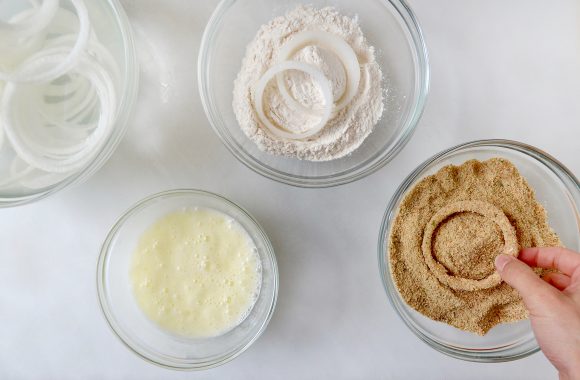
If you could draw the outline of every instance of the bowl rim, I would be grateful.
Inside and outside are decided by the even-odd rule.
[[[417,337],[432,348],[451,357],[467,361],[488,363],[495,362],[504,362],[522,359],[539,351],[540,349],[535,339],[526,341],[514,346],[507,346],[486,350],[470,350],[442,344],[425,334],[407,317],[403,307],[404,302],[398,292],[391,277],[389,260],[387,259],[388,251],[388,240],[391,223],[396,212],[396,206],[412,185],[422,174],[426,168],[434,162],[449,155],[469,148],[480,147],[498,147],[515,151],[522,153],[546,166],[558,177],[567,189],[575,193],[575,199],[580,205],[580,182],[574,174],[553,156],[536,147],[517,141],[501,139],[488,139],[486,140],[476,140],[460,144],[444,150],[434,155],[423,162],[407,176],[399,186],[389,201],[381,223],[377,249],[379,274],[389,302],[398,316],[413,333]],[[513,352],[517,347],[524,345],[524,349],[518,352]]]
[[[44,199],[64,189],[82,182],[90,177],[103,166],[113,153],[125,134],[130,119],[133,113],[139,88],[139,66],[134,37],[129,19],[122,5],[119,0],[106,0],[115,16],[115,21],[121,32],[120,37],[124,50],[125,79],[123,85],[123,93],[119,105],[119,110],[114,128],[103,147],[84,168],[48,189],[22,196],[7,197],[0,195],[0,208],[14,207],[31,203]]]
[[[149,196],[137,202],[122,214],[110,229],[102,246],[97,262],[96,280],[97,284],[97,295],[100,311],[110,329],[123,345],[140,358],[150,363],[163,368],[182,371],[194,371],[214,368],[233,360],[244,352],[260,337],[267,327],[273,315],[278,298],[279,278],[276,256],[272,245],[262,226],[257,221],[247,210],[230,200],[220,195],[208,191],[188,188],[163,191]],[[195,362],[187,361],[178,361],[162,354],[154,357],[147,355],[147,351],[142,350],[134,341],[128,338],[124,331],[117,323],[108,301],[108,292],[105,283],[107,278],[106,263],[111,253],[110,245],[117,235],[123,224],[141,210],[157,200],[175,196],[198,196],[211,198],[241,212],[256,228],[259,238],[266,248],[266,255],[271,266],[274,280],[272,299],[266,317],[257,331],[249,340],[232,351],[213,360]]]
[[[198,57],[198,65],[197,80],[201,102],[208,120],[214,131],[231,154],[239,161],[253,171],[269,179],[292,186],[304,188],[324,188],[338,186],[356,181],[376,172],[387,164],[401,151],[411,138],[424,112],[430,85],[430,74],[429,55],[421,27],[415,14],[405,0],[377,0],[386,5],[392,5],[403,22],[411,38],[410,48],[414,51],[417,57],[417,63],[415,67],[415,75],[418,81],[415,85],[418,92],[412,109],[403,126],[402,131],[390,150],[378,152],[363,162],[338,174],[311,177],[291,174],[273,168],[256,159],[245,151],[239,144],[228,137],[221,129],[217,122],[219,113],[210,98],[210,80],[211,62],[210,49],[213,43],[221,18],[237,0],[221,0],[209,19],[203,34]]]

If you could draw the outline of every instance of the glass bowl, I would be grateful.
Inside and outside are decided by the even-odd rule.
[[[249,347],[264,331],[273,313],[276,303],[278,287],[278,274],[276,261],[273,249],[268,238],[255,219],[243,209],[226,199],[214,194],[198,190],[173,190],[151,196],[136,204],[119,219],[109,233],[103,245],[98,262],[97,275],[97,287],[100,306],[107,321],[113,331],[129,349],[147,361],[168,368],[182,370],[200,370],[215,367],[235,358]],[[129,275],[131,258],[140,236],[146,229],[161,217],[170,212],[180,210],[186,207],[201,207],[215,210],[231,217],[241,225],[252,239],[257,249],[262,265],[262,283],[256,302],[246,318],[236,327],[221,335],[209,338],[189,338],[177,336],[163,330],[148,319],[138,306],[131,289]]]
[[[106,47],[110,55],[109,59],[115,62],[119,70],[114,84],[117,90],[117,97],[114,101],[117,106],[117,113],[114,120],[114,126],[105,134],[103,142],[92,152],[90,160],[78,168],[65,173],[48,173],[28,165],[25,161],[17,158],[14,149],[4,136],[0,149],[0,207],[14,206],[32,202],[50,195],[72,184],[81,182],[96,172],[109,158],[124,135],[129,117],[137,96],[139,73],[136,53],[129,21],[119,0],[106,0],[104,1],[84,1],[93,34],[90,38],[97,36],[102,46]],[[0,1],[0,20],[7,21],[12,16],[30,7],[31,2],[23,0]],[[73,10],[72,3],[68,0],[59,2],[63,8]],[[95,62],[92,49],[87,56],[89,61]],[[2,97],[2,84],[7,82],[0,81],[0,100]],[[55,111],[55,117],[61,117],[62,111]],[[62,75],[54,83],[62,80]],[[54,28],[63,28],[62,24]],[[63,109],[68,108],[64,104]]]
[[[483,160],[494,157],[500,157],[511,160],[535,191],[537,200],[544,206],[548,214],[549,222],[565,246],[580,252],[580,183],[574,175],[554,158],[538,149],[519,142],[503,140],[481,140],[467,143],[451,148],[436,155],[424,162],[405,179],[396,192],[386,209],[381,228],[378,245],[379,268],[383,284],[390,302],[399,316],[414,334],[431,347],[447,355],[464,360],[480,362],[499,362],[519,359],[537,352],[539,348],[528,320],[496,326],[483,337],[456,329],[446,324],[429,319],[408,306],[399,294],[391,276],[388,258],[388,240],[391,227],[400,203],[408,191],[425,176],[433,174],[444,166],[451,164],[458,165],[470,159]]]
[[[214,130],[233,155],[251,169],[264,176],[287,184],[302,187],[327,187],[348,183],[369,175],[389,162],[403,147],[410,138],[422,114],[428,90],[429,78],[428,56],[421,30],[415,17],[408,5],[402,0],[362,0],[358,1],[340,0],[317,0],[304,2],[283,0],[223,0],[214,12],[205,30],[201,45],[198,63],[198,79],[201,98],[206,114]],[[333,6],[345,15],[358,18],[362,29],[370,44],[376,48],[377,60],[383,71],[388,89],[383,117],[372,133],[357,150],[343,158],[325,162],[314,162],[277,156],[261,151],[241,130],[232,108],[234,81],[240,69],[247,45],[252,41],[260,26],[294,8],[302,2],[316,7]]]

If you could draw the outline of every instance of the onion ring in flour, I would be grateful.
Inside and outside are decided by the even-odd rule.
[[[289,60],[298,51],[307,46],[313,45],[328,50],[337,56],[341,62],[346,73],[347,79],[346,91],[338,101],[335,106],[333,112],[337,112],[346,107],[357,94],[360,83],[361,71],[357,55],[349,44],[341,38],[331,33],[319,31],[305,31],[296,34],[281,47],[278,58],[278,62]],[[280,74],[276,77],[279,90],[283,96],[289,100],[294,108],[301,108],[305,110],[312,111],[300,103],[290,95],[285,81],[283,75]]]
[[[333,107],[333,102],[332,91],[330,81],[326,78],[321,70],[314,66],[296,61],[285,61],[273,66],[265,72],[256,85],[254,99],[256,112],[262,124],[266,126],[270,132],[278,137],[283,138],[296,140],[305,139],[315,135],[322,130],[330,118]],[[267,84],[280,73],[288,70],[296,70],[304,72],[310,75],[320,84],[325,101],[319,121],[314,127],[303,133],[293,133],[289,131],[282,126],[277,126],[269,120],[264,111],[263,97]]]

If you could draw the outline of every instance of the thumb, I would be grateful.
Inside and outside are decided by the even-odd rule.
[[[495,264],[498,272],[503,280],[518,291],[522,298],[525,305],[531,313],[535,313],[553,304],[559,295],[555,288],[545,282],[526,264],[512,256],[502,254],[496,257]]]

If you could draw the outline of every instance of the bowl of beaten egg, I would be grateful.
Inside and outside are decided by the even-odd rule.
[[[107,321],[116,335],[134,352],[146,360],[165,367],[186,370],[205,369],[220,365],[236,357],[252,344],[264,330],[268,323],[275,307],[278,285],[277,265],[272,246],[259,224],[242,208],[217,195],[197,190],[174,190],[151,196],[138,203],[122,216],[111,230],[104,243],[98,263],[97,284],[100,304]]]

